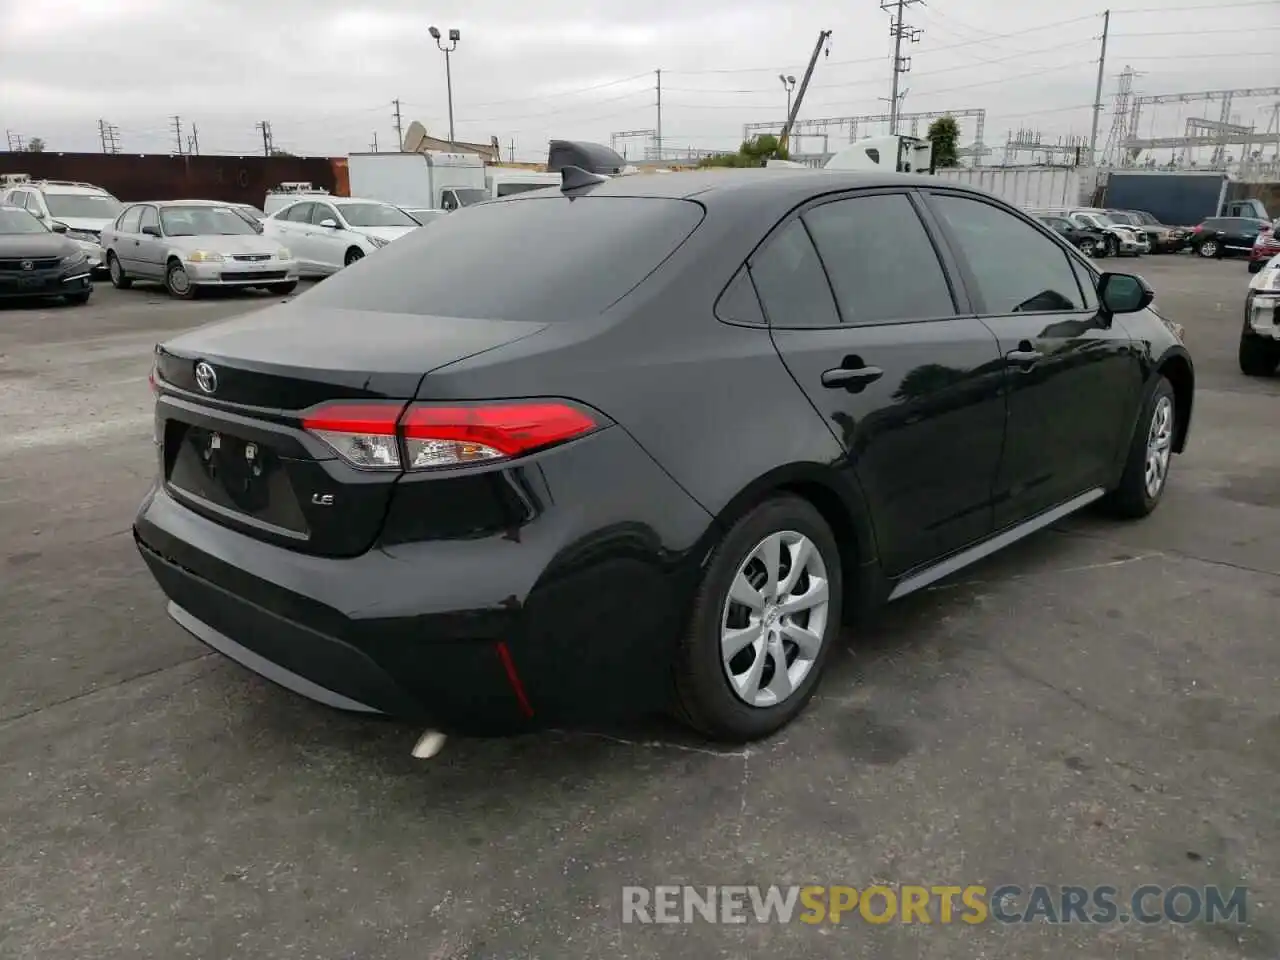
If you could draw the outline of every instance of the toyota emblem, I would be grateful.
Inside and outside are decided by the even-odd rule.
[[[24,271],[30,271],[34,269],[34,265],[33,261],[29,260],[23,260],[21,263],[21,269]]]
[[[201,390],[207,394],[212,394],[216,391],[218,383],[215,370],[207,362],[201,361],[196,364],[194,372],[197,384]]]

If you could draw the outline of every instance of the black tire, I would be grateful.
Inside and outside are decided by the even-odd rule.
[[[92,290],[87,290],[79,293],[64,295],[64,299],[67,304],[75,306],[79,306],[87,304],[91,296]]]
[[[1266,261],[1256,260],[1251,260],[1248,264],[1248,273],[1253,274],[1260,272]]]
[[[297,281],[287,282],[272,284],[266,288],[271,294],[281,296],[286,296],[294,292],[298,284]]]
[[[1107,495],[1103,502],[1104,508],[1114,516],[1126,519],[1138,519],[1149,515],[1159,503],[1167,487],[1168,474],[1172,464],[1172,446],[1178,434],[1177,408],[1174,391],[1169,381],[1164,376],[1159,376],[1141,408],[1133,434],[1122,477],[1118,486]],[[1148,489],[1146,472],[1148,447],[1156,426],[1157,411],[1166,405],[1169,418],[1168,457],[1162,478],[1154,494]]]
[[[1096,243],[1090,238],[1082,238],[1077,245],[1080,253],[1088,257],[1093,258],[1096,253]]]
[[[1104,257],[1119,257],[1119,249],[1118,242],[1114,236],[1106,236],[1104,243]]]
[[[133,281],[125,273],[122,266],[119,261],[114,252],[108,252],[107,257],[108,272],[112,284],[116,289],[126,290],[131,288]]]
[[[1221,258],[1222,254],[1222,249],[1220,243],[1216,240],[1210,239],[1202,242],[1196,249],[1197,255],[1203,258]]]
[[[1239,368],[1244,375],[1252,377],[1264,377],[1272,375],[1280,364],[1280,342],[1260,337],[1246,333],[1242,333],[1239,344],[1238,355]]]
[[[712,555],[696,598],[688,628],[677,650],[675,670],[675,707],[678,718],[709,738],[723,742],[744,743],[766,737],[787,725],[803,710],[816,689],[822,673],[839,639],[843,577],[838,546],[831,530],[818,511],[807,502],[792,496],[783,496],[762,503],[734,524]],[[826,622],[819,651],[805,677],[788,697],[773,706],[758,707],[747,704],[731,687],[721,655],[721,627],[731,587],[740,567],[766,537],[789,530],[809,538],[826,568],[828,595]],[[770,656],[766,669],[774,662]]]
[[[176,299],[187,300],[195,299],[198,293],[198,287],[191,282],[181,262],[175,259],[168,262],[165,274],[165,286],[170,296]]]
[[[352,247],[347,252],[344,259],[344,265],[349,266],[361,259],[366,255],[358,247]]]

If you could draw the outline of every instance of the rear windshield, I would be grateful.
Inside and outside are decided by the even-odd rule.
[[[456,317],[525,320],[545,322],[598,315],[629,292],[668,257],[701,223],[703,207],[691,201],[663,198],[581,197],[571,200],[564,197],[529,197],[466,208],[434,222],[431,229],[414,231],[352,267],[340,271],[299,298],[316,307]]]

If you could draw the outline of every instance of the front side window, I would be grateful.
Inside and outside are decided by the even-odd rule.
[[[343,225],[337,214],[332,207],[327,204],[317,203],[313,206],[310,222],[318,226],[327,220],[332,222],[339,226]]]
[[[140,228],[140,232],[149,227],[159,229],[160,224],[157,212],[154,207],[144,206],[141,213]]]
[[[844,324],[862,324],[949,317],[955,312],[947,280],[928,236],[909,198],[904,194],[885,194],[837,200],[811,209],[802,216],[824,263]]]
[[[779,327],[822,327],[839,325],[840,319],[824,268],[807,230],[801,220],[795,219],[769,239],[765,247],[751,258],[749,265],[751,276],[770,324]]]
[[[39,220],[22,210],[0,208],[0,235],[11,234],[32,234],[49,233],[48,228]]]
[[[974,278],[985,313],[995,315],[1035,312],[1060,312],[1086,309],[1068,254],[1059,245],[1019,218],[991,204],[964,197],[934,194],[930,202],[950,231]]]

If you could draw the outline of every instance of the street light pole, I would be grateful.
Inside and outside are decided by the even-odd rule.
[[[441,31],[433,25],[429,27],[429,33],[436,42],[439,50],[444,53],[446,62],[446,75],[449,121],[449,139],[452,146],[455,142],[454,119],[453,111],[450,56],[457,46],[460,39],[460,31],[456,29],[448,29],[448,36],[449,46],[445,45],[442,41]]]
[[[787,93],[787,116],[790,117],[792,100],[792,93],[797,82],[795,77],[791,75],[784,75],[780,74],[779,78]]]

